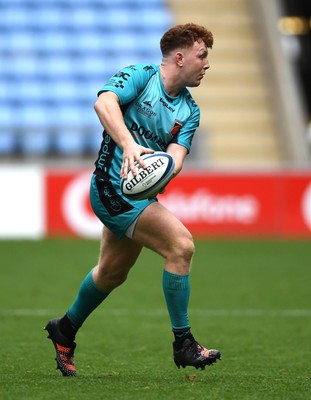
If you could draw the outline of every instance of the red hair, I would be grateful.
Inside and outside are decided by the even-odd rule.
[[[161,39],[160,44],[161,51],[163,56],[167,56],[170,52],[179,48],[189,48],[193,46],[194,42],[202,40],[205,44],[207,48],[212,48],[213,42],[213,34],[204,27],[193,23],[188,23],[183,25],[177,25],[171,28],[166,32],[164,34]]]

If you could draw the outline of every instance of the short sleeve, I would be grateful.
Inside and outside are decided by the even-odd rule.
[[[138,65],[132,65],[124,68],[110,78],[108,82],[102,87],[98,93],[99,96],[103,92],[107,91],[111,91],[117,94],[121,106],[129,103],[136,98],[139,94],[145,87],[148,81],[153,74],[156,73],[156,66],[154,65],[136,64]]]
[[[171,142],[171,143],[175,143],[185,147],[188,151],[189,154],[190,150],[193,137],[199,125],[200,119],[200,110],[198,106],[195,106],[193,109],[191,114],[184,125],[182,126],[178,132],[173,138]]]

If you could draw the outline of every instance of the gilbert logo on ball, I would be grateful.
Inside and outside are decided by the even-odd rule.
[[[121,192],[127,197],[134,200],[141,200],[155,197],[159,192],[169,181],[173,175],[175,166],[173,158],[168,153],[162,152],[155,152],[152,154],[146,154],[141,156],[145,163],[146,168],[141,167],[138,162],[134,163],[138,171],[135,177],[130,169],[129,171],[127,179],[121,179]]]

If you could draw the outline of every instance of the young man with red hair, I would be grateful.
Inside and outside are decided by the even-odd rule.
[[[100,255],[98,265],[90,271],[82,283],[76,298],[64,316],[49,321],[45,328],[56,349],[57,366],[65,376],[73,376],[77,373],[73,358],[76,345],[74,341],[77,332],[91,312],[104,301],[109,294],[126,280],[129,271],[135,263],[143,247],[149,248],[164,258],[164,264],[162,285],[174,336],[173,351],[175,364],[179,367],[192,366],[203,369],[220,359],[220,351],[209,350],[199,344],[192,335],[188,315],[188,306],[190,291],[190,269],[194,248],[194,243],[190,232],[172,213],[159,203],[156,197],[146,200],[129,200],[120,192],[120,179],[127,176],[129,170],[136,172],[135,161],[144,167],[141,154],[164,151],[170,154],[175,162],[175,176],[181,171],[185,157],[189,153],[193,136],[199,124],[200,111],[187,88],[199,86],[209,67],[208,50],[213,46],[213,36],[208,30],[201,26],[192,23],[173,27],[164,34],[160,43],[162,54],[162,65],[146,64],[132,65],[123,69],[113,76],[100,90],[94,108],[104,129],[102,142],[91,183],[90,197],[93,210],[103,224]]]

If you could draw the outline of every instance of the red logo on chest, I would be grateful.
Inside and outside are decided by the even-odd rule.
[[[170,134],[173,136],[176,136],[179,132],[183,125],[183,123],[179,121],[175,120],[173,127],[171,130]]]

